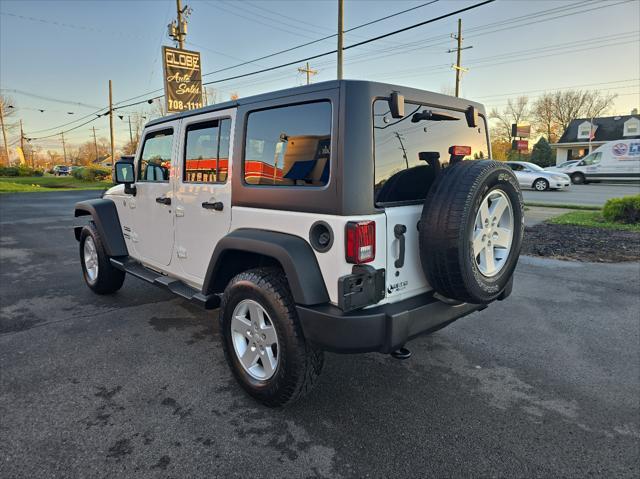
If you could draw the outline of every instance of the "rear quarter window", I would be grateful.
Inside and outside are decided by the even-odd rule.
[[[292,105],[250,112],[247,119],[243,167],[245,183],[251,185],[278,186],[303,186],[312,187],[324,186],[329,180],[331,153],[331,129],[332,117],[331,104],[328,100],[311,103]]]
[[[433,156],[439,156],[440,165],[448,165],[450,158],[449,148],[453,146],[468,146],[472,151],[463,160],[485,159],[489,157],[488,142],[485,119],[481,115],[479,127],[469,127],[464,112],[408,102],[405,105],[405,117],[397,120],[391,117],[387,100],[376,100],[374,104],[374,156],[375,160],[374,189],[374,199],[377,206],[412,203],[424,200],[429,189],[435,178],[434,168],[419,159],[419,152],[431,152]],[[412,122],[413,115],[425,110],[444,113],[454,119],[442,121],[424,120]]]

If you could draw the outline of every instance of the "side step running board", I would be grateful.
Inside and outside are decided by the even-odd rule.
[[[154,285],[165,287],[175,294],[193,302],[207,309],[214,309],[218,307],[221,299],[216,294],[207,295],[179,280],[163,275],[127,258],[117,257],[112,257],[110,260],[111,264],[116,268]]]

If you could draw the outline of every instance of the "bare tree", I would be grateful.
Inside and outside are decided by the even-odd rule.
[[[603,114],[610,108],[613,101],[617,95],[613,94],[603,94],[598,91],[567,90],[553,93],[554,120],[563,131],[567,128],[572,121],[579,118],[591,118]]]
[[[528,97],[524,96],[521,96],[514,100],[509,99],[507,105],[500,113],[495,107],[491,111],[489,117],[496,120],[496,127],[493,132],[494,137],[502,139],[506,141],[511,142],[513,138],[511,128],[512,124],[519,124],[522,122],[527,120],[529,116]]]
[[[531,113],[534,129],[538,132],[542,132],[550,143],[556,141],[559,135],[558,130],[558,124],[556,123],[554,103],[554,94],[550,93],[546,93],[534,102]]]
[[[217,92],[214,88],[208,87],[203,87],[203,95],[204,105],[212,105],[216,103],[217,101]]]

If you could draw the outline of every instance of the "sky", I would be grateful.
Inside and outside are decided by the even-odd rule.
[[[461,96],[484,103],[487,108],[504,107],[508,99],[524,94],[533,100],[544,92],[571,88],[594,89],[618,94],[610,114],[626,114],[640,106],[640,0],[553,1],[549,0],[498,0],[493,3],[371,43],[345,51],[345,78],[373,80],[447,93],[453,92],[455,54],[447,51],[454,48],[458,17],[463,21],[463,44],[462,65],[469,68],[461,82]],[[176,16],[175,0],[144,0],[60,1],[0,0],[0,92],[11,99],[15,112],[10,120],[22,119],[26,137],[47,136],[83,123],[76,120],[108,104],[108,79],[112,79],[115,103],[162,88],[161,45],[174,45],[167,33],[167,24]],[[234,0],[182,0],[191,7],[186,48],[201,52],[203,73],[211,72],[335,33],[337,26],[337,0],[310,1]],[[242,97],[303,84],[306,77],[296,70],[302,63],[273,71],[213,85],[217,101],[226,101],[233,92]],[[481,0],[440,0],[426,6],[345,34],[345,46],[481,2]],[[429,0],[388,1],[345,0],[345,30],[424,3]],[[217,80],[333,50],[337,43],[333,38],[291,52],[204,77],[204,81]],[[108,119],[104,117],[64,135],[70,144],[91,140],[93,125],[99,137],[108,137]],[[336,79],[336,57],[332,55],[312,60],[311,67],[319,71],[311,80],[317,82]],[[116,145],[122,145],[129,137],[127,116],[122,120],[116,118]],[[146,104],[118,111],[125,116],[145,111],[149,119],[157,109]],[[33,142],[44,149],[61,150],[60,136]],[[19,139],[15,130],[9,137],[10,146]],[[158,91],[140,99],[159,95]]]

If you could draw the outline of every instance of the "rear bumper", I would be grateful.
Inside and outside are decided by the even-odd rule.
[[[336,306],[331,305],[309,306],[297,306],[297,311],[306,339],[323,349],[335,352],[348,353],[373,352],[389,353],[401,347],[408,341],[419,335],[437,330],[456,320],[473,312],[486,308],[486,305],[464,303],[457,305],[446,304],[435,297],[432,291],[400,302],[346,313]]]

